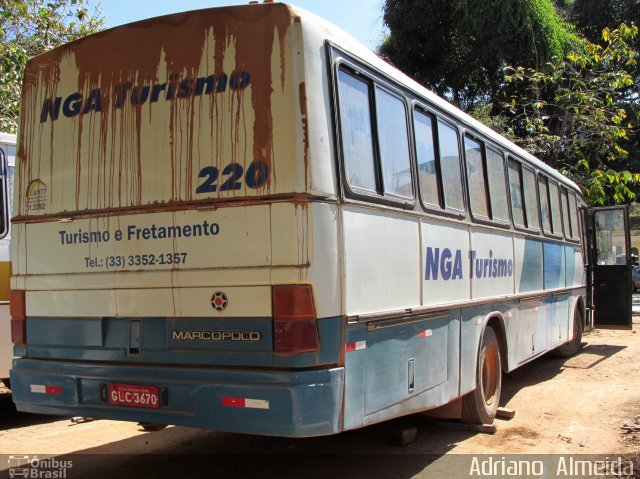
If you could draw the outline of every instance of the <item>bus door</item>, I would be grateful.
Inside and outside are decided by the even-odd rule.
[[[628,208],[623,205],[614,207],[594,208],[590,210],[591,222],[590,234],[588,240],[591,257],[591,280],[594,320],[594,327],[616,329],[631,329],[632,323],[632,294],[629,221],[628,216]]]

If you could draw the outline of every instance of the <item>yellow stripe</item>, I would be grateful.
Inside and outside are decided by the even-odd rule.
[[[11,262],[9,261],[2,261],[0,264],[0,301],[9,301],[10,295],[10,277],[12,273]]]

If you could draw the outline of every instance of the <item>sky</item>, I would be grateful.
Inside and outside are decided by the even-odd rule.
[[[384,0],[290,0],[287,2],[319,15],[337,25],[355,37],[371,49],[375,49],[382,39],[382,7]],[[221,6],[249,4],[249,0],[238,1],[234,0],[99,0],[90,0],[90,5],[101,3],[106,26],[113,27],[126,23],[162,15],[184,11]]]

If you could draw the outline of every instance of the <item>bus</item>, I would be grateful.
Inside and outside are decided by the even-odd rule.
[[[11,340],[9,298],[11,268],[9,247],[10,243],[10,223],[8,219],[11,215],[11,200],[13,193],[13,174],[15,162],[15,156],[16,136],[12,134],[0,133],[0,202],[1,208],[6,209],[0,216],[0,379],[6,387],[10,387],[9,374],[11,366],[13,346]]]
[[[32,59],[26,66],[14,201],[11,309],[15,360],[11,373],[13,397],[19,411],[179,425],[233,432],[292,437],[329,435],[409,414],[443,408],[467,422],[491,423],[499,405],[502,375],[550,351],[570,355],[580,349],[582,332],[599,303],[586,278],[598,268],[607,274],[629,262],[624,210],[611,209],[592,219],[579,186],[401,73],[341,30],[314,15],[290,5],[269,1],[169,15],[113,28],[64,45]],[[586,236],[598,236],[598,261],[590,265]],[[597,318],[615,324],[621,316]]]

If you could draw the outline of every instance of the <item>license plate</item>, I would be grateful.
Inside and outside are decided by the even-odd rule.
[[[133,407],[150,408],[160,408],[160,402],[158,388],[153,386],[122,384],[108,384],[108,391],[109,403],[113,405],[117,405]]]

